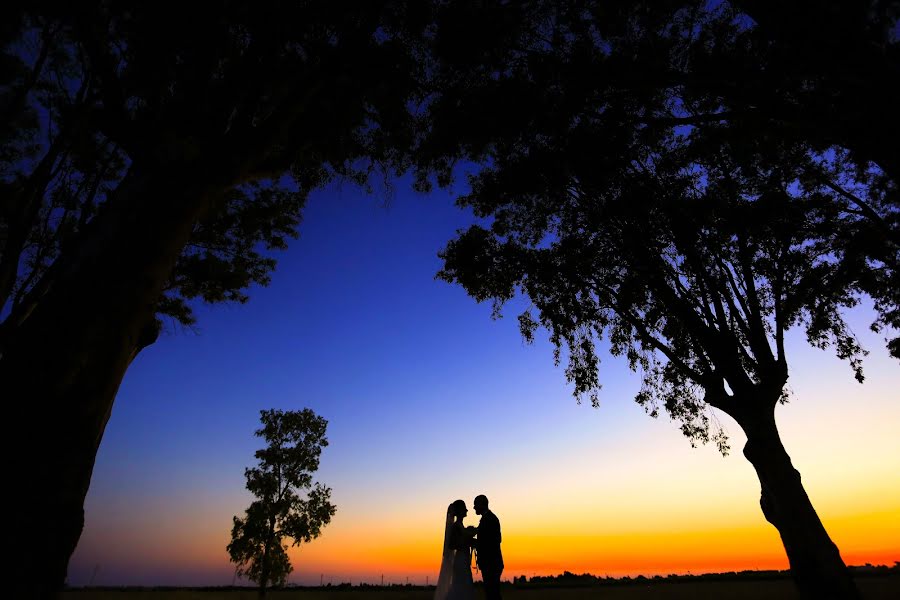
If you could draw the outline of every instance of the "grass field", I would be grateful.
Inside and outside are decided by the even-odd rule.
[[[510,586],[502,590],[504,600],[636,600],[640,599],[679,600],[748,600],[755,599],[778,600],[794,600],[798,597],[791,581],[781,579],[769,581],[737,582],[691,582],[613,585],[584,588],[558,588],[521,589]],[[65,600],[257,600],[257,591],[211,590],[73,590],[63,594]],[[270,600],[431,600],[434,589],[336,589],[311,588],[269,592]],[[858,577],[857,583],[864,600],[897,600],[900,596],[900,576],[892,575],[881,577]],[[482,590],[476,590],[476,600],[483,598]]]

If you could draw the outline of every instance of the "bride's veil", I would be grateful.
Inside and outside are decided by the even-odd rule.
[[[449,592],[451,584],[453,571],[453,562],[455,551],[450,546],[451,529],[454,521],[454,514],[452,503],[447,509],[444,531],[443,549],[441,566],[434,597],[434,600],[444,600],[447,596]]]

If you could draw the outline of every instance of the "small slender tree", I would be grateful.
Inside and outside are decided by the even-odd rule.
[[[260,596],[264,597],[268,586],[282,586],[293,569],[288,556],[285,538],[292,538],[294,546],[317,538],[336,512],[336,506],[330,503],[331,489],[313,481],[313,473],[318,469],[321,450],[329,444],[325,436],[327,421],[307,408],[300,411],[261,410],[262,427],[254,433],[266,440],[267,446],[254,454],[260,463],[254,468],[246,469],[247,488],[256,498],[245,512],[245,517],[233,517],[232,539],[227,548],[231,561],[237,565],[237,574],[260,584]]]

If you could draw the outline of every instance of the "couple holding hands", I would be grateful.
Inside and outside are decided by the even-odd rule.
[[[482,517],[478,526],[465,526],[463,522],[468,510],[463,500],[456,500],[448,506],[445,524],[442,562],[434,600],[474,600],[474,589],[471,565],[473,549],[476,556],[476,563],[482,574],[486,600],[497,600],[501,598],[499,589],[500,577],[504,566],[500,548],[501,534],[499,519],[490,511],[487,496],[479,495],[474,500],[473,505],[475,512]]]

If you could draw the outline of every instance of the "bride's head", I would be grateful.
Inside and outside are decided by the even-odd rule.
[[[451,515],[455,517],[459,520],[462,520],[467,514],[467,509],[466,505],[464,501],[460,499],[456,500],[448,506],[448,515]]]

